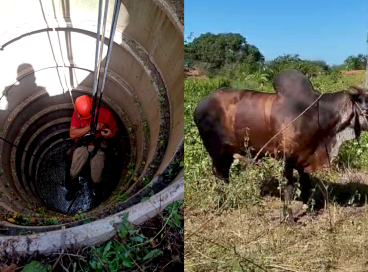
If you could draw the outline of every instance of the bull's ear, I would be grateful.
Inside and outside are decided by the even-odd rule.
[[[347,89],[347,93],[352,96],[354,96],[358,95],[358,93],[356,89],[350,87],[348,91]]]

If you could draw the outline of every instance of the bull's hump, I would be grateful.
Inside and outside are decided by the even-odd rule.
[[[302,95],[307,95],[309,96],[315,92],[311,83],[307,77],[302,73],[298,71],[294,70],[289,70],[291,71],[286,71],[282,73],[275,76],[273,83],[274,88],[277,94],[287,97],[299,97]]]

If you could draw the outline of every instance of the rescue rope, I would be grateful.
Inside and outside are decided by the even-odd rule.
[[[103,48],[105,37],[106,22],[107,16],[108,4],[109,0],[106,0],[105,5],[104,19],[102,32],[101,39],[101,46],[99,52],[99,57],[97,51],[98,53],[99,42],[98,40],[100,33],[99,34],[100,29],[100,22],[101,18],[99,17],[98,31],[96,41],[96,48],[95,69],[95,77],[94,81],[92,99],[93,97],[92,106],[92,112],[91,125],[90,123],[92,133],[96,133],[96,126],[97,122],[95,122],[94,117],[95,117],[96,97],[97,95],[100,76],[101,62]],[[99,6],[99,12],[102,8],[102,5],[100,5]],[[101,13],[99,13],[100,17]],[[98,60],[97,58],[98,55]],[[101,4],[101,0],[100,3]]]
[[[63,68],[63,72],[64,76],[65,84],[69,92],[70,96],[73,105],[74,111],[76,112],[79,122],[80,120],[80,116],[78,112],[76,111],[75,104],[72,94],[70,87],[69,89],[69,84],[67,82],[65,70],[65,64],[63,55],[61,47],[60,42],[59,36],[57,34],[59,41],[59,45],[60,53],[62,58]],[[56,32],[55,27],[52,27],[54,32],[55,34]]]
[[[318,102],[323,95],[324,94],[320,94],[320,96],[309,106],[301,113],[289,123],[282,129],[277,133],[264,145],[263,146],[258,152],[252,161],[252,164],[255,163],[256,160],[265,147],[280,134],[293,123],[303,115],[305,114],[305,112],[309,110],[314,104]]]
[[[368,122],[366,116],[364,112],[360,107],[356,101],[355,104],[361,112],[364,119],[368,127]]]
[[[95,114],[97,91],[99,83],[99,79],[101,60],[102,50],[103,46],[103,42],[101,42],[100,57],[98,66],[98,70],[96,72],[97,64],[95,62],[95,78],[93,90],[92,114],[91,123],[91,133],[94,134],[96,133],[96,126],[98,121],[98,117],[101,103],[104,87],[107,71],[108,66],[111,54],[113,42],[113,38],[115,33],[121,2],[120,0],[115,0],[114,10],[113,14],[112,23],[108,48],[107,53],[104,70],[102,88],[101,87],[99,102],[97,108],[97,113]],[[105,31],[106,23],[108,0],[105,7],[105,15],[104,22],[103,31]],[[96,62],[97,60],[97,53],[98,47],[96,47]],[[103,41],[105,36],[105,32],[103,32]]]
[[[102,86],[101,87],[99,102],[97,109],[96,118],[95,116],[94,124],[97,124],[101,102],[104,89],[105,81],[107,73],[107,69],[111,55],[112,48],[113,44],[114,36],[118,19],[120,8],[121,2],[120,0],[116,0],[115,3],[111,29],[110,34],[108,49],[106,59],[104,70]],[[92,109],[93,114],[94,113],[94,109]]]
[[[20,146],[15,145],[12,143],[1,137],[0,138],[0,139],[9,144],[17,148],[18,149],[19,149],[27,153],[28,151],[24,149],[19,147]],[[32,152],[31,155],[35,156]]]

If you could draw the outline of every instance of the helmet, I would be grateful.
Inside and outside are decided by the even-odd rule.
[[[87,95],[82,95],[76,99],[75,104],[76,110],[80,116],[80,119],[88,119],[91,117],[92,103],[92,98],[91,98]]]

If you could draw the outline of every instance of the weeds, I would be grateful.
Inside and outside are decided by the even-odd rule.
[[[183,201],[178,201],[170,204],[166,207],[166,211],[168,211],[170,216],[165,216],[164,218],[168,225],[172,228],[179,227],[179,228],[182,227],[182,223],[180,214],[178,212],[180,206],[183,205]]]
[[[145,271],[149,272],[158,271],[183,271],[183,258],[184,250],[183,227],[183,201],[177,201],[167,206],[165,210],[160,214],[138,226],[133,225],[128,219],[128,213],[122,217],[122,222],[116,226],[116,235],[109,241],[98,247],[75,248],[71,251],[66,249],[62,254],[58,253],[51,256],[41,256],[37,254],[30,257],[26,257],[20,256],[16,259],[2,255],[0,259],[0,263],[1,271],[21,271],[40,271],[50,271],[52,267],[56,271],[72,271],[97,272],[108,271],[112,272],[135,271]],[[20,235],[28,234],[23,232]]]
[[[148,124],[146,119],[144,119],[142,123],[142,131],[146,133],[147,134],[149,134],[149,129]]]
[[[182,224],[182,218],[178,211],[183,202],[179,201],[169,205],[165,210],[163,227],[154,236],[150,238],[128,221],[128,214],[124,214],[122,218],[122,223],[117,226],[117,237],[99,248],[92,247],[92,249],[88,254],[88,265],[95,271],[102,272],[106,266],[110,272],[121,271],[125,271],[136,266],[141,271],[151,271],[149,264],[152,260],[162,255],[164,251],[156,247],[156,239],[163,236],[167,224],[172,228],[180,228]],[[174,221],[176,225],[172,225]]]
[[[147,177],[144,177],[142,181],[143,181],[143,186],[145,186],[149,184],[151,180]]]
[[[135,167],[136,165],[134,161],[132,162],[130,162],[127,167],[128,171],[125,177],[125,182],[129,182],[135,170]]]
[[[135,99],[134,97],[134,102],[141,111],[143,110],[143,108],[141,104],[136,97]]]
[[[87,219],[89,216],[87,214],[83,213],[80,211],[72,218],[74,221],[78,221]]]
[[[118,205],[117,204],[126,200],[129,199],[130,195],[127,193],[123,193],[125,194],[119,195],[121,194],[117,195],[116,200],[114,204],[114,205]]]
[[[59,223],[58,219],[54,217],[50,217],[52,218],[45,218],[44,221],[43,225],[58,225]]]

